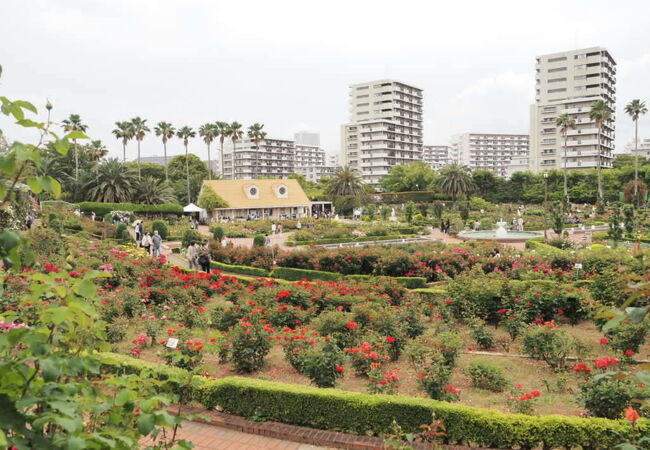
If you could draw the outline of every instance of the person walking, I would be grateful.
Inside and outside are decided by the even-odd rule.
[[[153,257],[159,257],[161,254],[161,250],[162,238],[159,233],[158,230],[154,230],[154,234],[151,238],[152,242],[152,253],[151,253]]]
[[[202,271],[209,273],[211,264],[210,259],[210,251],[207,239],[205,240],[198,250],[198,263]]]
[[[138,247],[142,246],[141,245],[142,237],[143,239],[142,232],[141,223],[138,219],[134,224],[135,234],[135,239]]]
[[[141,244],[142,248],[150,255],[151,254],[151,250],[152,244],[153,244],[151,235],[150,235],[149,232],[145,233],[142,239]]]
[[[271,242],[270,238],[267,233],[266,235],[265,233],[265,243],[264,241],[265,246],[270,246]]]
[[[274,234],[276,233],[276,225],[277,224],[273,223],[271,225],[271,233]]]
[[[188,261],[188,265],[190,269],[197,269],[199,268],[198,263],[198,255],[196,243],[192,241],[186,250],[186,256]]]

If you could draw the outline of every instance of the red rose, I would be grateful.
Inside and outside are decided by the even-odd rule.
[[[339,373],[343,373],[345,369],[344,368],[344,367],[340,365],[336,367],[336,372]]]
[[[358,326],[357,322],[351,321],[347,323],[346,326],[349,330],[353,330],[357,328]]]

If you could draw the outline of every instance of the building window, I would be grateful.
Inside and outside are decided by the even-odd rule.
[[[550,63],[564,61],[568,60],[567,59],[566,55],[565,57],[561,57],[549,58],[548,61]]]
[[[551,73],[566,71],[568,69],[565,67],[559,67],[561,68],[557,68],[549,69],[548,72]]]
[[[547,91],[550,95],[550,93],[554,93],[565,92],[566,90],[566,88],[559,88],[557,89],[551,89]]]

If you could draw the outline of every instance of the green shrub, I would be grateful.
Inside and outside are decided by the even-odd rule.
[[[157,231],[163,240],[166,240],[168,237],[168,229],[167,224],[165,221],[161,220],[155,220],[152,225],[152,232]]]
[[[597,417],[602,417],[610,419],[616,419],[621,418],[623,413],[626,408],[631,406],[635,407],[632,402],[638,389],[630,380],[622,379],[612,376],[607,376],[603,377],[593,377],[591,381],[582,386],[579,399],[590,414]]]
[[[623,323],[607,332],[607,335],[609,339],[608,346],[613,349],[618,351],[624,353],[628,350],[638,353],[640,347],[644,344],[648,330],[648,325],[642,322],[638,324],[628,323]]]
[[[528,330],[523,339],[523,351],[532,358],[544,361],[552,368],[558,370],[563,368],[570,353],[576,347],[575,340],[568,335],[564,330],[555,327],[551,324],[547,325],[541,325]]]
[[[258,277],[269,277],[269,273],[266,269],[248,266],[236,265],[232,265],[219,262],[215,261],[211,261],[211,265],[212,269],[216,269],[222,271]]]
[[[408,432],[418,432],[421,424],[430,423],[432,415],[444,422],[447,442],[452,443],[472,443],[478,446],[501,448],[577,448],[605,449],[614,447],[633,433],[645,434],[650,432],[650,421],[641,418],[635,430],[629,423],[604,419],[555,415],[538,417],[513,414],[413,397],[375,395],[238,377],[215,379],[198,377],[191,388],[192,398],[208,409],[219,406],[227,413],[290,424],[366,435],[366,433],[380,434],[386,432],[394,420]],[[123,355],[105,353],[100,355],[106,369],[122,373],[140,373],[144,376],[154,375],[161,380],[187,379],[187,371],[136,359]]]
[[[401,284],[408,289],[417,289],[426,287],[427,279],[423,277],[389,277],[397,281]]]
[[[266,243],[266,238],[264,235],[258,234],[254,236],[253,241],[253,246],[256,247],[264,247]]]
[[[279,278],[291,281],[298,281],[302,279],[315,280],[334,281],[342,279],[344,275],[337,273],[302,269],[298,269],[282,267],[275,268],[271,274],[272,278]]]
[[[264,366],[266,355],[269,353],[271,346],[269,339],[269,333],[258,324],[254,324],[243,320],[239,325],[235,326],[228,336],[229,350],[228,358],[233,364],[237,372],[244,373],[250,373],[260,369]]]
[[[464,371],[465,374],[471,378],[472,385],[480,389],[485,389],[497,392],[502,392],[508,384],[508,381],[500,368],[486,362],[477,362],[479,361],[471,363]]]
[[[341,369],[345,358],[345,354],[335,343],[330,341],[325,343],[321,346],[313,346],[301,355],[299,365],[303,374],[309,378],[317,387],[326,388],[334,387],[337,378],[341,377],[343,373]]]
[[[203,242],[203,236],[196,230],[192,229],[188,229],[183,233],[182,240],[182,244],[181,244],[183,248],[187,248],[192,242]]]
[[[472,328],[470,335],[471,337],[481,349],[487,350],[491,349],[495,347],[495,339],[493,334],[483,325],[477,325]]]
[[[219,242],[224,238],[225,234],[223,227],[219,226],[216,226],[212,228],[213,239]]]
[[[116,228],[115,238],[121,240],[128,240],[130,237],[127,227],[127,225],[123,223],[119,223]]]

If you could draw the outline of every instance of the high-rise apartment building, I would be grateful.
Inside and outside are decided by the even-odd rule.
[[[295,143],[299,145],[320,146],[320,134],[315,132],[304,131],[300,131],[294,134],[294,139]]]
[[[565,161],[564,137],[555,122],[561,114],[567,114],[576,121],[576,128],[569,130],[566,153],[566,165],[567,169],[608,168],[612,167],[612,153],[614,149],[615,128],[616,74],[616,63],[608,51],[600,46],[584,49],[544,55],[536,57],[536,91],[535,104],[531,106],[530,123],[531,152],[530,167],[535,172],[564,167]],[[604,123],[601,132],[597,129],[595,121],[589,117],[592,104],[599,100],[604,101],[612,110],[612,118]]]
[[[341,166],[340,161],[340,155],[338,154],[328,154],[327,157],[327,166],[336,168]]]
[[[650,138],[640,139],[639,138],[638,143],[636,146],[636,152],[635,149],[634,137],[629,143],[625,145],[625,149],[624,154],[630,154],[628,155],[650,158]]]
[[[451,144],[451,154],[454,161],[473,170],[488,170],[501,177],[508,177],[510,172],[509,166],[513,164],[519,164],[522,158],[527,158],[529,153],[529,136],[524,134],[464,133],[453,138]]]
[[[294,173],[295,155],[295,142],[290,140],[267,138],[256,144],[250,139],[246,137],[233,146],[232,141],[226,141],[224,148],[223,179],[256,179],[262,177],[269,177],[286,178],[289,174]]]
[[[422,113],[423,93],[422,89],[394,80],[380,80],[351,85],[349,89],[350,109],[350,122],[341,127],[341,163],[359,171],[365,183],[378,186],[382,178],[387,175],[392,167],[421,159],[422,149]]]
[[[316,145],[301,145],[296,142],[294,145],[294,168],[303,167],[308,167],[325,166],[326,158],[324,149],[323,149]]]
[[[444,166],[450,164],[451,160],[450,146],[446,145],[424,145],[422,153],[422,161],[429,165],[433,170],[438,170]]]

